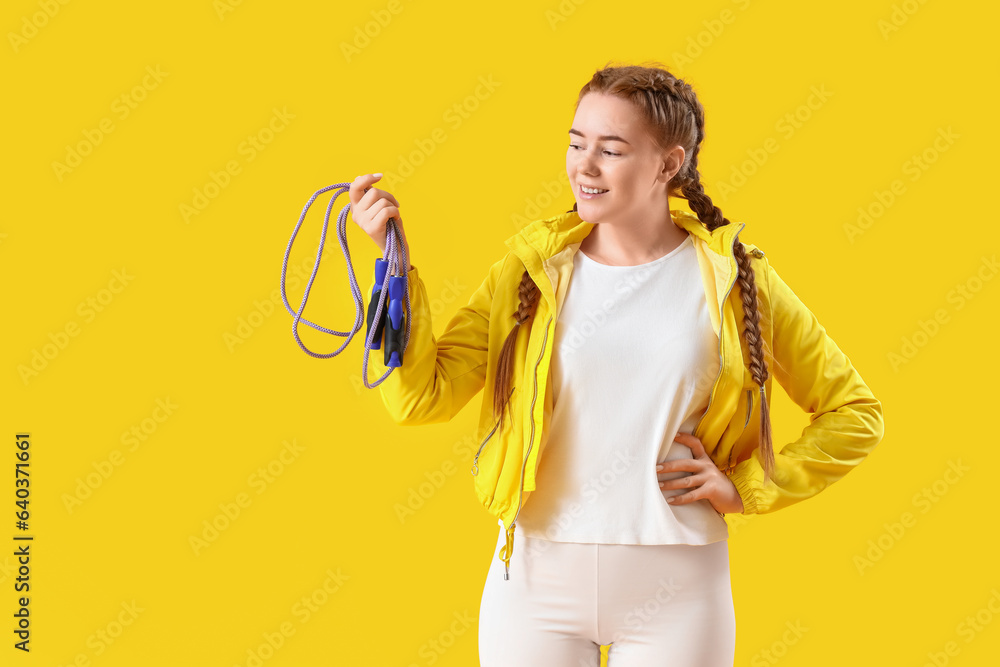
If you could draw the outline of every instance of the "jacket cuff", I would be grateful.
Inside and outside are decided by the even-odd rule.
[[[730,479],[734,484],[743,503],[744,508],[742,514],[748,515],[758,513],[758,506],[756,493],[752,485],[752,480],[750,467],[755,465],[755,459],[752,457],[737,465],[733,470]]]

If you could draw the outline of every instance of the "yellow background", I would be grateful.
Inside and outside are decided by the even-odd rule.
[[[825,493],[773,515],[728,519],[740,665],[934,664],[989,665],[1000,647],[1000,576],[995,567],[997,317],[1000,282],[989,268],[1000,238],[994,218],[996,7],[968,2],[637,2],[387,3],[156,3],[9,1],[3,9],[4,214],[0,227],[3,333],[0,601],[3,664],[188,665],[283,665],[477,665],[476,618],[499,527],[475,500],[468,470],[479,397],[450,423],[414,428],[393,425],[377,393],[361,385],[362,334],[335,359],[316,360],[298,349],[285,306],[275,303],[283,255],[304,204],[317,189],[370,172],[400,175],[403,163],[420,164],[393,184],[412,252],[434,304],[436,334],[469,297],[520,222],[570,209],[564,158],[577,90],[606,62],[658,60],[694,85],[708,114],[701,168],[707,191],[814,312],[885,405],[886,436],[869,460]],[[31,653],[14,650],[14,434],[31,433]],[[353,326],[353,306],[334,226],[347,195],[338,199],[306,317],[342,332]],[[311,208],[289,262],[308,274],[329,193]],[[776,447],[795,439],[809,417],[778,391],[772,405]],[[362,289],[379,249],[348,219],[349,244]],[[453,472],[402,522],[397,508],[438,470]],[[330,353],[345,340],[300,328],[308,347]],[[198,550],[191,544],[213,520],[225,528]],[[77,146],[87,154],[68,172],[56,166]],[[266,641],[283,627],[294,631],[269,653]],[[893,199],[864,229],[857,209],[874,210]],[[184,216],[208,185],[203,211]],[[322,600],[306,618],[302,598]],[[231,161],[239,171],[227,181],[219,175]],[[260,134],[261,150],[251,153],[247,138]],[[257,470],[281,471],[264,484]],[[297,309],[302,282],[288,294]],[[134,428],[145,440],[122,440]]]

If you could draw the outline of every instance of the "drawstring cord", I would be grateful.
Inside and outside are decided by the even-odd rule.
[[[344,205],[337,220],[338,238],[347,263],[348,274],[356,309],[355,323],[350,332],[342,332],[325,328],[302,317],[322,256],[331,212],[337,197],[349,191],[350,183],[342,182],[327,186],[315,192],[306,204],[292,234],[283,259],[280,285],[282,298],[287,311],[293,316],[293,335],[300,348],[312,357],[324,359],[336,356],[349,344],[364,322],[364,303],[351,261],[346,235],[346,220],[351,204]],[[376,278],[384,271],[384,276],[373,292],[373,301],[370,305],[368,323],[369,327],[363,358],[362,377],[367,388],[377,387],[400,364],[410,336],[411,309],[404,267],[409,267],[407,251],[395,219],[390,218],[386,227],[386,245],[382,260],[376,260]],[[304,292],[302,302],[297,312],[291,309],[285,287],[288,261],[293,244],[309,208],[319,195],[337,188],[327,207],[315,263]],[[348,337],[342,346],[332,353],[322,354],[309,350],[300,339],[298,329],[300,321],[324,333]],[[390,366],[387,372],[374,383],[369,383],[367,370],[370,349],[378,349],[384,326],[386,333],[386,365]],[[399,338],[403,317],[399,301],[400,295],[405,303],[405,333],[400,344]],[[398,253],[402,256],[402,263],[398,261]],[[383,310],[387,297],[390,301]],[[373,303],[377,294],[377,306]]]
[[[504,579],[509,580],[509,566],[511,555],[512,555],[514,531],[515,524],[512,523],[510,528],[506,529],[505,542],[505,546],[501,549],[500,554],[501,559],[504,561],[505,567]]]

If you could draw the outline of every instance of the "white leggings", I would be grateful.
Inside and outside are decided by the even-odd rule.
[[[558,542],[524,536],[515,524],[515,539],[508,580],[504,580],[504,565],[497,555],[506,542],[502,526],[484,587],[479,618],[480,667],[599,667],[601,645],[610,644],[607,667],[732,667],[735,653],[735,616],[730,577],[727,539],[707,544],[626,545]]]

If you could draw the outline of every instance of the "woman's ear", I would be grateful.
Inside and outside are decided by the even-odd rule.
[[[664,178],[666,183],[671,182],[684,165],[685,155],[685,150],[681,145],[676,145],[664,154],[661,176]]]

